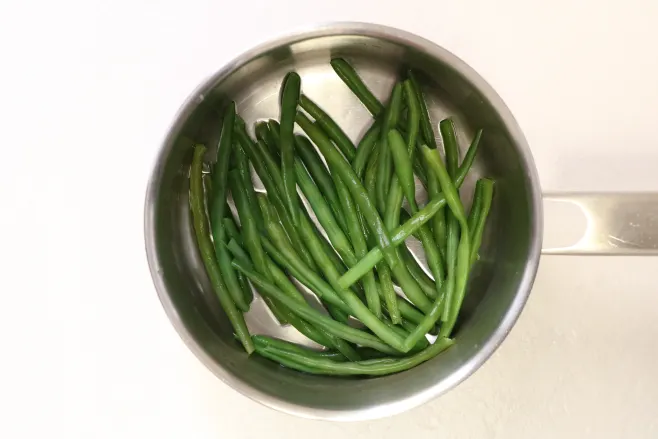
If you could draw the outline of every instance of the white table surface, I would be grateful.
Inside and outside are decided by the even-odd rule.
[[[141,438],[397,438],[406,434],[416,438],[657,438],[658,285],[657,258],[544,257],[529,303],[513,332],[491,360],[470,379],[443,397],[411,412],[376,422],[341,424],[304,420],[274,412],[234,392],[209,373],[185,347],[165,317],[152,286],[143,249],[142,213],[145,185],[158,145],[180,103],[202,79],[243,51],[273,35],[321,21],[344,20],[369,21],[403,28],[435,41],[464,59],[494,86],[514,113],[532,146],[544,190],[657,190],[658,140],[658,4],[655,0],[453,1],[225,1],[5,1],[0,4],[0,125],[3,169],[0,173],[1,340],[0,381],[0,437]]]

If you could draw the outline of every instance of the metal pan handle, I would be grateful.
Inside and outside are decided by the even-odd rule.
[[[545,223],[543,254],[582,255],[658,255],[658,193],[578,193],[574,194],[553,194],[544,195]],[[575,217],[580,214],[580,219]]]

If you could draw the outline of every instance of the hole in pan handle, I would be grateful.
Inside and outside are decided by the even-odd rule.
[[[544,194],[545,226],[542,254],[601,255],[635,255],[639,256],[658,255],[658,193],[594,193]]]

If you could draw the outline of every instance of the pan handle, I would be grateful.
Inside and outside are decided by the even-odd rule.
[[[544,194],[545,224],[543,254],[580,255],[658,255],[658,193],[578,193],[574,194]],[[571,242],[564,242],[565,236],[577,231],[579,220],[571,215],[571,220],[565,219],[570,217],[569,213],[565,214],[565,207],[572,215],[575,211],[580,213],[581,234],[575,236]]]

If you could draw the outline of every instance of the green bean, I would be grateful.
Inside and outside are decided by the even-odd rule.
[[[411,333],[403,326],[403,321],[401,321],[399,325],[393,324],[390,320],[385,317],[382,317],[382,320],[386,326],[390,328],[394,332],[404,339],[407,339]],[[412,345],[407,354],[413,354],[424,349],[430,345],[427,339],[422,337],[413,345]],[[410,327],[412,331],[417,327],[411,323]]]
[[[314,234],[323,247],[326,255],[330,257],[333,264],[337,271],[342,275],[345,271],[344,261],[350,266],[356,264],[357,260],[352,249],[352,245],[343,231],[339,226],[329,206],[320,192],[306,169],[299,159],[295,159],[295,170],[297,173],[297,180],[321,225],[325,230],[333,247],[327,243],[324,238],[313,225]],[[336,255],[336,251],[338,251],[342,260]],[[307,223],[311,224],[311,220],[307,217]],[[307,215],[305,211],[301,215]]]
[[[318,220],[327,234],[331,243],[343,260],[349,265],[355,265],[356,259],[350,241],[340,227],[335,218],[331,209],[308,173],[301,161],[297,158],[295,161],[296,178],[303,193],[310,204]]]
[[[407,370],[431,359],[452,345],[454,341],[448,338],[438,338],[435,343],[415,355],[404,358],[385,358],[352,362],[338,362],[327,359],[320,359],[292,352],[276,351],[274,349],[265,347],[257,352],[262,355],[274,354],[277,360],[288,367],[310,373],[317,373],[329,375],[365,375],[378,376],[387,375]]]
[[[252,304],[254,297],[253,291],[248,281],[245,276],[241,273],[236,271],[236,274],[240,288],[245,299],[248,304]]]
[[[414,324],[414,323],[407,320],[403,319],[401,323],[401,325],[409,334],[415,329],[417,325]],[[427,338],[423,339],[427,342]]]
[[[232,255],[234,259],[237,259],[245,263],[251,264],[251,260],[249,256],[242,246],[234,239],[232,237],[226,245],[227,248]]]
[[[261,356],[276,363],[281,367],[286,367],[299,372],[316,375],[322,375],[322,370],[302,365],[296,365],[293,367],[288,366],[289,361],[285,355],[286,353],[283,351],[278,349],[268,348],[260,346],[256,346],[256,353]]]
[[[335,171],[347,186],[353,198],[357,204],[367,223],[377,240],[379,246],[382,250],[386,261],[396,279],[411,302],[422,310],[430,308],[431,304],[415,281],[410,275],[394,247],[392,247],[389,234],[385,227],[381,218],[358,178],[349,164],[322,131],[316,128],[305,116],[298,113],[297,122],[319,149],[327,161],[331,169]]]
[[[321,329],[317,329],[300,318],[286,308],[277,307],[282,312],[282,316],[292,324],[297,330],[308,338],[320,344],[330,348],[334,348],[345,355],[349,359],[353,361],[360,357],[349,344],[344,341]],[[299,291],[285,274],[267,255],[266,260],[269,269],[272,274],[275,284],[283,292],[300,304],[305,305],[307,302]],[[246,267],[253,271],[253,264],[244,250],[232,239],[227,246],[236,259],[240,261]],[[242,275],[243,273],[237,272]]]
[[[404,327],[409,326],[413,330],[425,317],[425,315],[400,296],[397,296],[398,307],[404,318],[402,320],[400,324]],[[401,336],[406,337],[410,331],[407,328],[407,333],[403,333],[397,330],[400,329],[390,321],[386,319],[386,316],[382,316],[382,321],[390,327],[393,326],[394,328]],[[388,314],[388,311],[384,303],[384,309]],[[367,357],[367,355],[363,355],[361,356]],[[380,291],[380,296],[381,294],[381,288]]]
[[[284,268],[295,278],[310,290],[320,299],[325,303],[330,304],[344,312],[350,312],[349,308],[323,279],[318,276],[309,275],[309,269],[289,245],[280,251],[269,239],[263,238],[262,240],[263,246],[269,255],[280,265]]]
[[[418,230],[421,226],[431,219],[435,213],[441,209],[446,203],[446,199],[441,195],[440,197],[430,200],[425,207],[412,216],[407,222],[393,231],[391,237],[391,244],[396,247]],[[355,266],[350,268],[341,278],[339,282],[342,288],[346,288],[361,278],[365,273],[369,271],[380,261],[384,258],[384,253],[380,247],[375,247],[369,251],[367,255],[358,262]]]
[[[269,119],[268,121],[268,125],[270,132],[272,135],[276,145],[279,141],[280,140],[275,137],[280,134],[280,125],[278,121],[274,119]],[[276,150],[278,151],[279,147],[277,145]]]
[[[317,328],[307,322],[286,308],[284,308],[284,317],[303,335],[321,345],[338,350],[344,356],[351,361],[356,361],[361,357],[348,342],[332,334],[321,328]],[[283,289],[282,285],[288,285],[287,289],[291,287],[296,289],[289,279],[285,278],[285,282],[281,279],[276,280],[276,285]],[[305,300],[303,303],[306,304]]]
[[[445,119],[440,122],[439,126],[443,141],[445,153],[446,168],[450,178],[454,180],[456,178],[459,166],[459,153],[454,126],[454,124],[451,119]]]
[[[366,107],[373,116],[377,116],[384,108],[383,106],[363,82],[358,75],[353,67],[345,60],[341,58],[332,58],[331,63],[332,67],[338,75]]]
[[[464,181],[465,177],[472,166],[477,153],[479,144],[482,136],[482,131],[480,128],[476,133],[459,168],[455,181],[455,185],[460,188]],[[436,243],[445,256],[447,244],[445,211],[441,210],[435,216],[433,220],[433,229]],[[435,177],[428,180],[428,192],[431,199],[439,193],[438,182]]]
[[[405,318],[410,322],[418,324],[423,318],[423,313],[421,312],[405,299],[401,297],[396,295],[397,305],[403,318],[403,322]]]
[[[268,121],[257,121],[254,126],[254,132],[257,140],[263,140],[268,146],[271,138],[271,134],[269,131]]]
[[[302,190],[309,189],[309,184],[311,184],[313,188],[317,189],[307,171],[301,163],[298,158],[295,158],[295,170],[297,178],[303,178],[303,181],[298,181]],[[259,144],[261,152],[265,158],[265,162],[268,163],[268,168],[271,175],[273,175],[275,180],[280,180],[280,169],[273,157],[269,157],[267,151]],[[344,272],[345,268],[342,261],[331,246],[327,246],[327,252],[333,260],[334,264],[339,271]],[[314,262],[304,244],[300,244],[296,247],[301,248],[304,252],[304,261],[313,268],[315,268]],[[277,127],[273,126],[272,132],[276,144],[280,144],[279,137],[279,133]],[[318,198],[314,198],[313,201],[324,202],[324,198],[321,194]],[[299,200],[300,212],[304,212],[301,209],[303,202]],[[295,136],[302,138],[308,143],[311,144],[304,136]],[[299,240],[299,236],[295,227],[294,234]],[[309,146],[313,149],[313,144]],[[286,233],[290,234],[286,228]],[[332,183],[329,184],[333,187]]]
[[[377,205],[379,212],[383,215],[386,209],[387,191],[390,186],[392,166],[390,148],[388,144],[388,131],[397,125],[402,103],[402,84],[396,83],[392,91],[386,110],[380,132],[379,142],[380,146],[379,164],[376,187],[377,195]]]
[[[345,352],[345,356],[352,361],[356,360],[361,358],[350,344],[321,329],[316,328],[312,325],[301,318],[287,308],[283,307],[285,317],[298,332],[319,344],[331,349],[340,346],[340,352]]]
[[[373,152],[370,158],[366,167],[364,178],[364,185],[366,189],[368,195],[371,200],[376,199],[376,180],[378,165],[379,153],[380,149],[378,144],[376,144]]]
[[[430,148],[435,149],[437,148],[437,144],[427,106],[426,101],[413,71],[409,70],[408,75],[408,80],[413,91],[420,106],[420,126],[423,140]]]
[[[268,148],[272,153],[276,147],[274,141],[268,122],[264,121],[260,121],[255,124],[254,132],[258,141],[262,141]]]
[[[413,158],[415,155],[416,144],[418,140],[421,118],[421,105],[415,92],[415,90],[411,80],[407,79],[403,83],[404,98],[407,105],[407,131],[406,135],[408,157]]]
[[[207,174],[205,172],[202,176],[202,185],[203,189],[204,197],[208,198],[208,197],[212,196],[213,192],[212,179],[212,172]]]
[[[416,187],[412,162],[415,155],[417,137],[420,120],[420,105],[416,97],[411,81],[407,80],[404,84],[405,95],[408,107],[407,118],[408,123],[407,132],[407,141],[406,146],[399,132],[393,128],[388,134],[388,139],[399,184],[407,199],[412,213],[418,212],[418,206],[415,199]],[[441,255],[429,227],[424,225],[417,231],[426,253],[428,264],[433,275],[436,288],[431,290],[422,289],[430,298],[435,298],[440,294],[444,276]],[[395,205],[387,206],[399,214],[402,202],[396,198]],[[412,275],[418,282],[419,277]]]
[[[252,208],[249,204],[246,194],[246,190],[242,184],[239,174],[232,170],[228,176],[231,188],[231,192],[238,211],[243,233],[243,241],[248,252],[258,271],[262,274],[269,280],[274,280],[267,263],[266,255],[262,247],[260,238],[260,234],[253,218]],[[281,324],[285,324],[286,320],[283,312],[279,309],[278,304],[268,299],[265,299],[268,306],[277,319]]]
[[[368,223],[368,225],[381,243],[383,248],[387,249],[389,245],[385,228],[381,219],[374,206],[353,170],[322,131],[312,124],[310,120],[302,113],[298,113],[297,122],[319,148],[331,168],[335,170],[346,184],[358,206]]]
[[[379,145],[375,143],[374,149],[368,160],[368,163],[366,167],[366,171],[363,177],[363,184],[370,199],[373,200],[377,199],[377,194],[375,188],[377,181],[377,166],[379,162]],[[357,210],[359,214],[359,220],[363,234],[369,247],[377,247],[377,243],[375,238],[367,224],[365,219],[358,205]]]
[[[376,350],[371,348],[359,347],[357,350],[364,360],[370,360],[388,358],[387,354],[382,353]]]
[[[231,101],[223,117],[220,139],[217,150],[216,162],[213,168],[212,178],[213,198],[210,204],[210,212],[211,228],[216,238],[223,239],[224,235],[223,230],[223,220],[227,205],[226,200],[227,191],[226,188],[226,180],[233,143],[233,128],[236,112],[235,107],[235,103]],[[216,243],[215,248],[222,247]]]
[[[347,264],[353,266],[357,262],[356,258],[362,258],[367,254],[368,249],[365,237],[362,229],[358,212],[351,195],[348,189],[340,178],[336,178],[335,183],[337,191],[340,195],[341,207],[343,212],[345,212],[349,235],[353,245],[355,259]],[[370,272],[365,275],[363,279],[363,283],[367,304],[369,308],[379,319],[382,315],[381,306],[378,289],[375,278],[374,273]]]
[[[472,264],[476,261],[479,248],[481,244],[484,227],[489,213],[493,197],[494,181],[489,179],[480,179],[476,184],[476,193],[481,191],[481,207],[474,221],[471,246],[470,263]]]
[[[472,165],[477,154],[478,149],[483,132],[480,128],[476,133],[469,147],[459,168],[458,179],[461,175],[462,181],[456,181],[457,186],[460,187],[463,179],[470,169]]]
[[[344,340],[337,337],[321,328],[318,329],[301,318],[287,308],[279,306],[285,319],[289,321],[291,325],[303,335],[319,344],[329,348],[338,350],[344,356],[351,361],[356,361],[362,358],[349,343]],[[293,288],[295,288],[290,281],[286,278],[288,284]],[[276,285],[283,289],[277,281]],[[304,306],[307,303],[303,302]],[[282,285],[286,285],[284,282]]]
[[[332,348],[336,350],[342,355],[346,358],[351,361],[357,361],[363,358],[361,356],[355,349],[355,348],[346,341],[330,333],[324,329],[321,328],[317,330],[324,334],[328,338],[331,345],[326,347]]]
[[[307,210],[303,210],[302,213],[306,218],[308,224],[311,224],[314,235],[322,247],[325,253],[332,263],[337,272],[341,275],[345,273],[347,269],[344,262],[336,252],[335,248],[328,242],[326,237],[319,231],[306,211]],[[345,257],[352,263],[356,263],[356,258],[349,249]],[[362,293],[362,289],[360,285],[355,284],[350,287],[355,293],[360,294]],[[337,313],[335,310],[332,315],[336,317]],[[341,316],[342,318],[342,313],[338,312]]]
[[[434,280],[430,278],[409,250],[405,244],[399,246],[400,252],[404,261],[407,265],[411,275],[416,280],[423,291],[428,297],[436,297],[437,294],[436,287]]]
[[[229,175],[232,196],[236,205],[241,223],[244,243],[251,258],[254,262],[260,273],[264,275],[268,280],[272,280],[272,276],[267,265],[264,251],[260,241],[260,234],[253,220],[252,209],[248,202],[244,188],[238,174],[232,171]]]
[[[347,343],[324,331],[318,330],[289,312],[284,312],[285,318],[301,333],[310,339],[325,346],[336,349],[352,360],[357,359],[358,355]],[[268,256],[267,263],[269,268],[274,278],[275,284],[285,293],[302,304],[306,304],[305,300],[301,294],[294,285],[272,260]],[[234,257],[239,260],[249,268],[254,269],[245,251],[232,239],[228,245],[229,250],[233,253]],[[339,312],[338,321],[347,322],[347,316],[343,311],[336,307],[331,306],[329,311],[333,311],[332,316]]]
[[[381,288],[388,312],[391,319],[395,324],[401,323],[401,315],[396,303],[395,299],[397,295],[394,289],[390,269],[385,262],[381,262],[376,265],[380,281]],[[397,176],[393,175],[388,193],[388,200],[386,203],[386,209],[384,215],[384,223],[387,230],[391,231],[399,225],[399,216],[403,198],[402,194],[402,190],[399,184]]]
[[[362,177],[369,159],[375,147],[378,137],[379,139],[380,126],[376,121],[369,128],[359,143],[357,148],[355,157],[352,162],[352,166],[357,176],[360,178]]]
[[[221,305],[230,321],[237,336],[249,355],[255,349],[249,334],[243,315],[237,309],[233,302],[224,282],[215,257],[213,245],[210,238],[210,234],[203,191],[202,171],[203,165],[203,159],[206,149],[205,145],[196,145],[190,175],[190,204],[193,220],[193,225],[199,250],[207,273],[214,291],[218,298]]]
[[[311,175],[314,181],[329,204],[333,212],[336,219],[343,230],[347,232],[347,225],[344,219],[338,194],[333,182],[332,178],[315,148],[305,136],[299,135],[295,136],[296,144],[296,149],[302,161]]]
[[[306,303],[306,301],[302,295],[287,277],[283,271],[266,255],[266,263],[269,270],[276,285],[286,294],[300,303]],[[227,249],[230,251],[234,258],[253,269],[253,265],[249,256],[245,250],[232,238],[227,245]]]
[[[300,98],[300,106],[310,115],[311,115],[320,126],[341,151],[348,161],[352,161],[354,158],[356,153],[354,144],[339,126],[327,113],[308,97],[302,94]]]
[[[376,200],[376,179],[378,166],[379,150],[379,145],[376,144],[373,153],[370,158],[367,165],[364,178],[364,185],[368,195],[371,200]],[[362,229],[363,229],[366,240],[369,246],[376,246],[377,244],[374,236],[367,225],[363,215],[359,208],[359,217]]]
[[[224,115],[220,139],[218,146],[216,162],[214,166],[212,179],[213,195],[213,201],[210,207],[210,219],[215,253],[221,273],[227,289],[235,305],[241,311],[246,313],[249,309],[249,303],[240,286],[235,271],[230,265],[230,257],[225,247],[225,235],[223,222],[227,206],[226,201],[227,194],[226,185],[226,180],[233,143],[233,129],[235,117],[235,103],[231,102]]]
[[[342,339],[321,328],[318,329],[298,316],[293,312],[286,308],[285,309],[284,315],[291,324],[296,329],[303,335],[319,344],[332,349],[336,349],[350,361],[357,361],[361,359],[360,355],[356,351],[349,343]]]
[[[251,140],[244,129],[237,129],[238,140],[249,156],[254,167],[279,215],[284,228],[294,247],[309,267],[316,268],[311,257],[300,238],[296,228],[292,222],[287,211],[276,181],[282,181],[278,167],[272,169],[269,159],[265,158],[269,155],[266,148],[262,148],[262,143],[259,147]],[[257,201],[253,208],[253,212],[259,212]],[[274,177],[269,173],[271,172],[277,177]],[[236,123],[236,128],[240,125]]]
[[[436,214],[432,220],[431,224],[434,235],[435,241],[445,261],[447,244],[447,235],[445,209],[441,209]],[[428,194],[431,199],[441,194],[438,180],[434,174],[430,173],[428,177]]]
[[[229,211],[228,206],[226,211],[228,214],[224,219],[224,229],[226,232],[226,236],[229,241],[229,245],[232,241],[236,241],[239,245],[243,245],[242,236],[235,221]],[[254,299],[254,293],[246,277],[240,272],[236,272],[242,293],[249,305]]]
[[[406,147],[400,134],[394,129],[389,132],[389,143],[394,160],[396,173],[410,206],[412,213],[418,212],[418,206],[415,199],[415,184],[411,162],[416,143],[414,133],[410,134]],[[443,267],[440,252],[428,226],[422,226],[419,230],[419,236],[425,250],[428,264],[434,277],[436,289],[430,297],[435,298],[440,294],[444,276]],[[411,97],[413,102],[410,105],[410,119],[418,120],[418,103],[413,100],[413,90],[408,90],[407,95]],[[394,207],[399,212],[400,208],[396,206]],[[416,107],[415,110],[411,111],[412,106]],[[415,129],[410,129],[411,133]]]
[[[286,306],[293,312],[318,327],[322,328],[343,339],[364,346],[371,347],[380,351],[396,355],[397,351],[382,341],[377,337],[368,333],[338,322],[320,312],[308,305],[301,305],[289,297],[265,278],[254,271],[249,269],[239,261],[234,259],[232,262],[233,266],[245,274],[261,293],[274,299]]]
[[[272,279],[276,285],[278,285],[282,290],[286,294],[300,303],[307,303],[303,296],[290,280],[289,280],[287,276],[271,259],[267,254],[264,259],[269,270],[272,275]]]
[[[224,221],[224,226],[228,239],[232,239],[236,241],[239,245],[243,245],[243,242],[241,234],[238,229],[233,219],[225,216]]]
[[[320,298],[326,304],[332,305],[336,309],[332,310],[328,308],[331,311],[339,310],[344,313],[350,311],[349,307],[340,299],[330,286],[322,279],[317,276],[308,277],[304,274],[308,268],[303,266],[303,263],[299,257],[292,257],[293,263],[266,238],[262,238],[262,242],[263,246],[267,252],[275,261],[286,269],[293,276]],[[415,323],[419,323],[423,319],[423,314],[412,305],[402,298],[397,295],[398,306],[403,317]],[[337,318],[338,321],[342,321],[342,318]],[[329,312],[334,316],[334,312]]]
[[[345,361],[345,356],[339,352],[331,351],[319,351],[301,346],[287,341],[263,335],[254,335],[252,338],[256,346],[262,348],[269,348],[306,355],[313,358],[328,359],[334,361]]]
[[[417,324],[421,322],[424,316],[422,312],[421,312],[411,304],[405,299],[397,295],[396,296],[397,306],[403,318],[413,323]],[[380,299],[384,299],[382,289],[378,284],[377,291],[380,297]],[[385,311],[390,314],[387,308],[385,302],[382,305]]]
[[[444,207],[447,203],[444,195],[441,192],[438,197],[432,199],[421,209],[416,213],[411,216],[409,220],[392,232],[391,238],[391,242],[396,246],[405,241],[410,236],[417,232],[416,231],[430,220],[436,212]],[[369,253],[373,252],[377,253],[377,250],[373,249]]]
[[[271,246],[266,240],[262,240],[267,251],[273,258],[278,259],[277,252],[282,256],[286,263],[293,267],[297,274],[292,273],[296,277],[311,289],[319,297],[328,301],[333,304],[341,307],[346,311],[351,311],[342,300],[338,294],[330,288],[323,288],[324,281],[311,269],[306,265],[290,244],[284,231],[274,216],[274,212],[270,208],[269,201],[264,195],[260,194],[258,198],[264,217],[266,227],[269,237],[275,244]],[[310,286],[303,281],[308,280]]]
[[[459,239],[459,225],[457,219],[451,211],[446,211],[446,217],[447,231],[446,238],[447,242],[446,253],[448,280],[446,290],[448,297],[447,303],[450,304],[454,293],[456,270],[456,256]],[[454,179],[458,168],[459,154],[454,126],[453,122],[449,119],[445,119],[440,122],[439,126],[444,145],[446,168],[450,178]],[[441,320],[446,321],[448,317],[449,309],[445,309]]]
[[[295,72],[289,72],[283,80],[281,90],[280,144],[281,154],[281,169],[284,186],[283,197],[285,201],[292,220],[295,225],[298,223],[299,207],[296,186],[294,163],[294,136],[293,132],[295,116],[300,97],[301,85],[301,77]]]
[[[446,286],[445,291],[448,298],[446,302],[447,304],[451,304],[456,286],[456,270],[457,258],[456,254],[459,241],[459,226],[455,217],[451,216],[451,212],[446,212],[446,219],[447,223],[446,228],[447,233],[446,238],[447,243],[446,250],[446,263],[447,267]],[[443,310],[442,321],[446,322],[451,309],[447,307]]]
[[[441,293],[436,299],[430,310],[426,315],[421,323],[417,325],[405,339],[404,343],[406,347],[412,347],[422,340],[426,340],[425,335],[432,330],[442,314],[442,310],[444,309],[444,303],[445,295]]]
[[[393,286],[391,271],[388,265],[384,262],[380,262],[377,266],[377,271],[379,278],[380,287],[386,308],[391,319],[394,324],[399,324],[401,321],[401,314],[396,300],[397,296]]]
[[[299,182],[301,187],[306,190],[305,195],[309,196],[307,191],[315,189],[314,195],[311,201],[318,203],[323,203],[322,206],[326,206],[325,201],[321,194],[318,196],[317,188],[299,159],[295,157],[295,168],[296,176],[304,180]],[[284,191],[279,166],[271,153],[267,151],[260,140],[257,144],[262,157],[267,166],[269,172],[275,182],[280,181],[279,185],[280,191]],[[327,250],[338,270],[344,273],[344,267],[343,263],[335,253],[334,249],[329,246]],[[297,247],[301,248],[304,252],[303,256],[306,263],[315,268],[314,262],[308,253],[306,246],[300,242]],[[280,143],[278,133],[274,127],[273,132],[276,144]],[[299,239],[296,227],[293,236]],[[286,228],[286,232],[290,237],[291,233]],[[337,233],[342,233],[342,229],[337,229]],[[304,204],[299,200],[299,207]],[[334,218],[329,211],[329,217]],[[335,239],[341,239],[337,235]],[[333,227],[329,232],[334,231]],[[350,247],[349,242],[346,247]],[[335,219],[331,220],[335,223]]]
[[[467,219],[456,187],[437,153],[424,145],[421,149],[432,171],[436,174],[451,212],[461,227],[461,234],[456,254],[456,265],[453,276],[455,284],[453,295],[450,294],[449,286],[446,287],[446,302],[441,318],[444,323],[439,334],[444,336],[450,334],[456,322],[464,295],[470,267],[470,239]]]
[[[318,266],[323,272],[329,283],[351,310],[351,313],[356,317],[386,343],[395,348],[399,347],[403,339],[393,332],[376,317],[360,300],[351,290],[341,290],[337,288],[337,281],[340,276],[327,257],[312,230],[313,226],[307,221],[305,217],[300,217],[300,231],[307,243],[308,247]]]
[[[456,273],[456,277],[454,293],[452,304],[448,318],[441,328],[439,336],[448,336],[452,331],[457,320],[460,309],[465,295],[469,272],[471,266],[470,259],[470,239],[465,221],[462,224],[462,232],[457,250]],[[445,305],[446,309],[448,305],[447,299]]]
[[[304,209],[301,213],[305,216],[307,224],[310,224],[315,237],[336,270],[340,275],[344,274],[347,270],[345,263],[337,253],[335,248],[330,244],[325,236],[320,232],[307,212]],[[356,263],[356,258],[350,249],[346,249],[345,257],[352,263]],[[351,289],[356,293],[360,294],[362,290],[360,285],[352,285]]]
[[[454,180],[457,188],[460,188],[468,172],[472,166],[478,149],[482,134],[482,130],[478,130],[475,135]],[[435,216],[433,222],[433,228],[436,241],[445,256],[447,244],[445,211],[440,211]],[[438,183],[435,178],[429,181],[428,190],[430,198],[438,194]]]
[[[451,119],[444,119],[439,123],[440,130],[443,140],[445,152],[446,167],[448,174],[453,180],[456,178],[459,165],[459,151],[457,143],[454,125]]]
[[[285,186],[282,175],[280,166],[277,160],[278,151],[273,152],[269,150],[266,144],[261,140],[256,141],[256,148],[260,158],[264,163],[268,172],[272,179],[279,194],[282,194],[285,190]]]
[[[302,158],[301,162],[304,163],[306,167],[318,186],[322,189],[322,193],[327,195],[321,195],[329,204],[336,220],[343,231],[346,231],[346,225],[340,207],[340,203],[332,180],[326,168],[314,147],[307,138],[301,135],[295,135],[295,148]],[[275,144],[280,145],[279,133],[276,127],[273,127],[272,132],[275,139]],[[298,175],[297,165],[295,165],[295,171]],[[303,202],[299,200],[299,205],[302,206]],[[278,166],[274,173],[278,174]],[[296,158],[296,162],[300,159]]]
[[[392,144],[389,135],[388,146],[395,165],[395,173],[391,181],[391,185],[388,191],[388,200],[386,203],[386,210],[384,216],[384,223],[389,231],[400,225],[400,212],[402,205],[403,195],[407,189],[408,182],[407,177],[411,178],[412,191],[415,192],[415,185],[413,170],[410,163],[408,154],[403,142],[399,144]],[[407,167],[403,169],[400,161],[404,159],[404,163]],[[394,128],[389,133],[393,132],[397,133]],[[414,150],[410,149],[409,154]],[[398,140],[396,136],[393,140]]]
[[[325,252],[332,262],[334,266],[339,273],[344,274],[347,269],[344,262],[336,252],[333,246],[328,242],[326,237],[319,231],[317,227],[313,227],[314,231],[317,238],[321,243],[323,247]],[[307,217],[308,221],[313,222],[305,211],[301,212]]]
[[[266,238],[260,240],[269,255],[286,268],[292,275],[324,301],[332,315],[336,317],[338,321],[346,321],[347,317],[338,314],[350,310],[329,286],[320,279],[316,279],[315,283],[310,280],[303,274],[305,270],[309,270],[299,258],[295,256],[295,250],[291,247],[286,238],[285,232],[280,227],[276,235],[279,244],[278,248],[271,243]],[[411,305],[401,298],[396,296],[402,316],[412,321],[417,322],[422,318],[422,314]],[[323,235],[318,235],[318,239],[322,240],[325,246],[326,254],[331,257],[336,254],[324,239]],[[334,261],[334,266],[336,266],[343,261]],[[340,309],[331,309],[331,307],[337,307]],[[288,256],[283,256],[282,251]],[[399,239],[405,240],[404,236]]]
[[[410,151],[408,150],[402,137],[396,129],[390,129],[388,136],[388,143],[393,159],[396,174],[398,178],[398,182],[411,207],[412,213],[415,213],[418,209],[415,199],[415,180],[411,160],[413,152],[415,148],[415,141],[410,147]],[[396,209],[399,211],[399,207]]]
[[[386,209],[383,216],[385,226],[390,231],[399,226],[401,210],[403,199],[403,191],[400,185],[398,175],[393,175],[388,192],[388,198],[386,204]]]
[[[230,209],[228,206],[226,198],[224,201],[225,207],[225,211],[227,214],[222,222],[225,234],[225,239],[232,239],[235,233],[241,242],[241,236],[237,230],[237,227],[230,213]],[[249,306],[253,300],[253,292],[246,278],[240,273],[234,270],[233,271],[236,277],[243,300]],[[205,177],[210,175],[204,173],[204,185],[210,183],[210,179]],[[207,194],[211,192],[209,184],[205,189]],[[233,296],[232,292],[229,293]]]
[[[231,257],[226,253],[227,247],[226,241],[222,242],[214,238],[214,243],[216,247],[216,253],[219,265],[223,274],[226,270],[225,281],[226,285],[232,297],[240,296],[240,299],[234,300],[239,309],[244,312],[248,311],[250,305],[253,300],[253,292],[247,281],[241,273],[235,271],[232,267],[228,271],[224,265],[226,264],[230,265]],[[224,218],[223,222],[226,233],[225,239],[230,239],[229,243],[235,239],[233,236],[237,230],[235,224],[232,219]],[[221,243],[222,248],[218,250],[217,246],[218,242]],[[245,307],[240,306],[238,300],[244,303]],[[241,237],[238,231],[238,235],[241,243]],[[229,225],[227,230],[226,225]],[[233,287],[234,291],[230,290]]]
[[[282,180],[275,181],[270,172],[270,167],[265,155],[262,152],[257,143],[252,140],[246,132],[245,130],[237,129],[236,131],[237,139],[244,152],[245,152],[264,186],[267,191],[273,193],[270,195],[283,205],[283,202],[279,194],[279,189],[282,185]],[[248,186],[243,179],[243,184],[246,188]],[[240,125],[236,124],[236,128]],[[253,186],[253,182],[249,186]]]
[[[254,216],[254,220],[259,230],[263,230],[263,222],[262,215],[256,201],[256,197],[254,188],[248,159],[243,148],[243,142],[238,141],[234,144],[233,155],[235,159],[237,172],[239,173],[242,183],[246,190],[246,195],[250,206],[254,206],[252,213]],[[240,138],[240,129],[233,136]],[[250,141],[247,137],[245,140]]]
[[[221,237],[214,241],[217,260],[219,268],[222,273],[225,284],[235,304],[240,311],[247,312],[250,307],[250,303],[249,296],[245,295],[236,273],[232,266],[230,265],[231,259],[224,242],[220,242]]]
[[[413,168],[416,175],[422,186],[427,190],[428,182],[427,175],[423,166],[422,161],[417,154],[413,160]]]
[[[347,324],[349,320],[349,314],[340,308],[336,306],[331,304],[332,303],[323,302],[324,306],[330,315],[337,321],[342,323]]]
[[[338,74],[359,99],[375,117],[384,112],[385,107],[367,88],[353,68],[344,60],[340,58],[333,58],[332,65]],[[423,185],[427,186],[427,178],[423,169],[419,161],[415,160],[414,165],[417,174]],[[359,176],[361,176],[362,169],[360,168],[366,161],[355,168]],[[357,157],[359,153],[357,148]],[[436,144],[434,140],[435,148]]]
[[[470,234],[471,241],[473,242],[474,235],[475,231],[475,226],[476,222],[480,216],[482,207],[483,195],[483,191],[484,187],[478,179],[473,195],[471,207],[468,217],[468,223]]]

